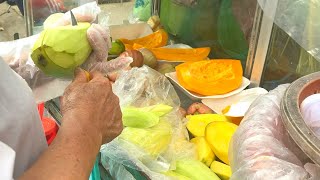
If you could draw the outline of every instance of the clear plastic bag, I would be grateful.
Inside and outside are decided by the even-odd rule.
[[[263,179],[269,180],[270,179],[306,179],[310,178],[309,172],[315,172],[311,169],[317,169],[317,165],[305,164],[312,168],[305,169],[303,164],[310,162],[306,155],[301,151],[288,134],[283,125],[280,115],[280,105],[281,99],[288,85],[282,85],[265,95],[260,97],[251,105],[239,127],[234,135],[230,144],[229,157],[233,174],[231,179],[246,179],[250,180]],[[316,173],[313,173],[314,178],[320,178]]]
[[[188,136],[185,124],[179,112],[180,102],[175,90],[166,77],[146,66],[139,68],[134,68],[129,71],[122,72],[113,86],[113,91],[119,98],[121,108],[128,107],[145,107],[160,104],[164,104],[173,107],[171,112],[161,117],[159,122],[156,126],[149,128],[142,129],[137,128],[125,127],[121,135],[110,143],[103,145],[101,149],[102,161],[105,167],[108,167],[116,162],[125,167],[143,173],[151,179],[169,179],[163,173],[175,167],[174,163],[177,158],[196,158],[196,153],[195,148],[192,144],[188,142]],[[118,176],[116,176],[115,179],[124,179]],[[111,174],[119,174],[112,171]],[[136,133],[137,137],[134,137]]]

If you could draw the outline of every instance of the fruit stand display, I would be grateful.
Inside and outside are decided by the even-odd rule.
[[[177,29],[165,15],[161,20],[166,24],[162,27],[159,16],[152,16],[147,22],[137,25],[124,25],[119,28],[126,27],[127,32],[139,26],[145,33],[130,35],[126,32],[118,33],[119,27],[110,27],[111,41],[111,47],[101,47],[109,53],[107,58],[102,61],[115,66],[121,64],[122,68],[104,67],[105,72],[109,78],[114,80],[113,91],[119,98],[123,116],[122,120],[124,128],[121,134],[111,142],[102,146],[92,174],[95,178],[110,179],[177,179],[208,180],[238,178],[244,175],[252,175],[260,169],[268,171],[273,168],[266,166],[280,160],[285,161],[283,168],[289,172],[292,167],[296,173],[306,177],[301,161],[284,145],[278,141],[292,142],[290,138],[284,140],[285,130],[278,121],[280,100],[285,89],[285,85],[270,93],[262,88],[255,88],[247,89],[251,82],[244,76],[244,63],[247,50],[244,34],[240,33],[238,43],[233,46],[232,42],[225,42],[228,36],[219,30],[221,46],[217,47],[210,42],[207,46],[202,43],[174,44],[172,39],[180,38],[180,42],[186,42],[187,30]],[[73,21],[72,26],[54,27],[44,25],[44,30],[36,40],[31,53],[33,63],[47,75],[56,78],[70,78],[75,68],[79,66],[84,68],[89,67],[84,61],[89,57],[92,50],[89,44],[92,39],[87,39],[86,34],[90,25],[86,23],[80,23],[75,26]],[[58,121],[61,117],[58,98],[46,103],[46,107]],[[163,7],[169,7],[184,12],[189,12],[192,5],[187,8],[175,7],[168,1],[164,1]],[[230,54],[226,57],[240,57],[237,59],[212,58],[215,53]],[[220,23],[227,17],[228,10],[218,18]],[[224,1],[221,6],[225,8],[230,6],[231,1]],[[56,14],[49,17],[46,24],[50,21],[54,21]],[[172,37],[173,32],[180,30],[176,33],[183,36]],[[227,50],[231,45],[237,52]],[[74,41],[64,42],[69,37]],[[246,121],[241,122],[247,112]],[[257,138],[250,142],[250,136]],[[190,26],[187,22],[180,26]],[[68,63],[62,59],[72,59]],[[280,148],[282,153],[274,152]],[[200,6],[207,5],[201,1]],[[77,43],[78,47],[70,45]],[[223,52],[216,52],[223,48]],[[267,121],[260,121],[263,117]],[[255,152],[262,153],[255,156]],[[256,137],[260,135],[267,138]],[[236,30],[241,29],[237,25]],[[268,147],[269,143],[273,146]]]
[[[111,177],[121,178],[125,174],[130,177],[151,178],[166,178],[175,177],[179,179],[229,179],[231,175],[231,170],[228,158],[229,143],[233,134],[236,130],[243,114],[239,113],[234,117],[223,115],[229,112],[236,101],[230,101],[219,114],[204,104],[200,103],[201,99],[187,97],[189,93],[205,97],[231,96],[232,92],[240,88],[235,94],[239,93],[248,85],[243,77],[243,71],[240,60],[228,59],[219,59],[211,60],[207,58],[211,50],[209,47],[192,48],[188,46],[168,46],[169,40],[167,32],[163,29],[159,29],[148,35],[134,39],[119,38],[113,39],[112,46],[109,52],[110,58],[121,57],[131,57],[133,61],[130,65],[132,69],[121,73],[113,86],[113,90],[120,100],[120,104],[122,109],[124,130],[118,138],[110,143],[102,146],[101,151],[101,163]],[[37,65],[41,66],[44,60],[37,53],[37,49],[47,48],[50,41],[43,41],[41,35],[38,42],[47,43],[34,46],[33,57]],[[60,112],[54,106],[59,103],[46,102],[46,106],[54,115]],[[175,88],[166,77],[173,72],[177,79]],[[49,73],[59,71],[46,68],[48,74],[58,77],[58,75]],[[122,169],[121,173],[114,173]],[[58,61],[51,64],[58,64]],[[47,55],[46,59],[51,58]],[[47,51],[39,51],[42,53]]]

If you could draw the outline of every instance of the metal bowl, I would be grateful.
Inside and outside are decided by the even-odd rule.
[[[313,94],[317,93],[320,89],[320,71],[303,77],[299,79],[292,83],[286,91],[282,100],[281,105],[281,116],[286,129],[292,138],[305,154],[316,164],[320,165],[320,139],[316,137],[314,133],[307,125],[303,119],[300,110],[300,105],[304,99]]]

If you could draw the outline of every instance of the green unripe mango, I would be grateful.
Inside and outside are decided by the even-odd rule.
[[[61,78],[61,77],[65,78],[72,77],[74,72],[75,68],[81,65],[86,61],[90,54],[92,50],[90,45],[87,39],[87,31],[90,26],[90,23],[78,23],[78,26],[62,26],[58,27],[48,28],[42,31],[34,46],[32,50],[31,57],[34,62],[46,75]]]

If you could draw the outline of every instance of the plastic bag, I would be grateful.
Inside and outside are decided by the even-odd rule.
[[[145,175],[152,179],[169,179],[163,173],[175,167],[174,163],[177,158],[196,158],[196,153],[194,145],[188,142],[188,134],[183,120],[179,112],[180,102],[175,90],[166,77],[146,66],[139,68],[134,68],[129,71],[122,72],[113,86],[113,92],[119,97],[121,109],[128,106],[143,107],[159,104],[164,104],[173,107],[171,112],[161,117],[159,124],[153,127],[144,129],[126,127],[121,135],[110,143],[103,145],[101,149],[102,161],[105,167],[116,166],[115,162],[123,166],[118,165],[119,168],[125,167],[135,171],[145,173]],[[114,179],[124,179],[120,176],[115,176]],[[122,175],[122,173],[110,172],[114,174]],[[136,132],[138,137],[134,137]]]
[[[314,165],[308,171],[304,168],[304,164],[310,161],[294,142],[288,134],[283,125],[280,115],[280,105],[281,99],[288,85],[282,85],[265,95],[260,97],[251,105],[239,127],[233,137],[230,145],[229,154],[229,159],[231,163],[232,172],[233,172],[231,179],[252,179],[302,179],[309,179],[310,174],[307,172],[318,166]]]
[[[262,0],[258,0],[259,5],[263,9],[264,13],[272,19],[274,19],[274,23],[278,26],[283,30],[302,47],[311,55],[320,61],[320,17],[318,13],[320,10],[320,1],[318,0]]]
[[[301,111],[302,116],[307,125],[314,131],[316,135],[320,138],[320,110],[319,112],[320,106],[320,94],[315,94],[306,98],[300,105]]]

